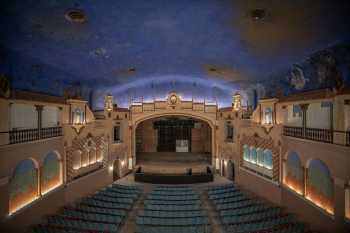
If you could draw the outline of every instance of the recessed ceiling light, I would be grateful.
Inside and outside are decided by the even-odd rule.
[[[250,14],[251,14],[252,19],[256,20],[260,20],[264,18],[265,18],[266,14],[266,11],[263,9],[256,8],[258,9],[253,9]]]
[[[70,9],[66,11],[65,16],[66,19],[71,22],[78,23],[85,23],[87,20],[87,18],[83,11],[79,9]]]

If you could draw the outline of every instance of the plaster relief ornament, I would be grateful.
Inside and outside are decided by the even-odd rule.
[[[10,80],[9,76],[8,76],[4,74],[0,74],[0,96],[6,97],[6,98],[10,96]]]
[[[337,62],[335,57],[330,52],[326,50],[326,51],[321,52],[317,58],[316,62],[318,81],[320,84],[324,84],[325,86],[330,88],[334,88],[337,90],[341,89],[343,86],[343,80],[339,71],[337,67]]]
[[[177,100],[177,99],[176,95],[172,95],[170,98],[170,103],[172,104],[176,104]]]
[[[168,101],[169,105],[173,106],[179,103],[179,99],[178,95],[174,92],[170,93],[168,97]]]
[[[309,80],[305,79],[302,69],[299,66],[295,65],[294,65],[290,73],[291,77],[290,78],[290,83],[295,89],[300,90],[304,88],[306,83]]]

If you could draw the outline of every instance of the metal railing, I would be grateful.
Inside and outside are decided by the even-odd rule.
[[[283,135],[293,137],[300,138],[327,143],[337,144],[342,145],[350,146],[350,131],[343,131],[326,129],[310,128],[296,127],[288,126],[284,126],[283,129]],[[337,138],[339,139],[334,139]]]
[[[40,138],[39,133],[39,129],[35,128],[37,129],[31,129],[13,130],[8,132],[9,134],[9,143],[12,144],[27,142],[37,140],[41,139]]]
[[[32,141],[49,138],[55,137],[62,136],[62,127],[47,127],[49,128],[44,128],[38,129],[40,128],[30,129],[12,130],[8,132],[9,136],[9,144],[14,144],[27,142]]]
[[[323,142],[328,143],[333,143],[333,132],[332,130],[324,129],[310,128],[306,128],[305,131],[305,138],[311,140]]]
[[[304,128],[300,127],[284,126],[283,129],[283,135],[288,136],[300,138],[303,138],[303,129]]]
[[[62,136],[62,127],[49,127],[47,128],[42,128],[41,131],[40,138],[43,139],[49,138],[53,137]]]

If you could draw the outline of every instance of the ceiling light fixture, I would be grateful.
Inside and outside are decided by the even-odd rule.
[[[66,11],[65,16],[66,19],[71,22],[78,23],[85,23],[87,20],[87,18],[83,11],[79,9],[70,9]]]
[[[263,9],[262,9],[256,8],[258,9],[253,9],[250,14],[252,18],[252,19],[257,20],[261,20],[265,18],[266,16],[266,11]]]

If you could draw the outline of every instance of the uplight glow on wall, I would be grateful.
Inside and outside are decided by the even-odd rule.
[[[219,170],[220,168],[220,162],[219,158],[216,158],[215,162],[215,166],[216,170]]]
[[[133,167],[133,158],[131,157],[129,157],[129,162],[128,166],[129,164],[128,169],[130,169],[130,171]]]

